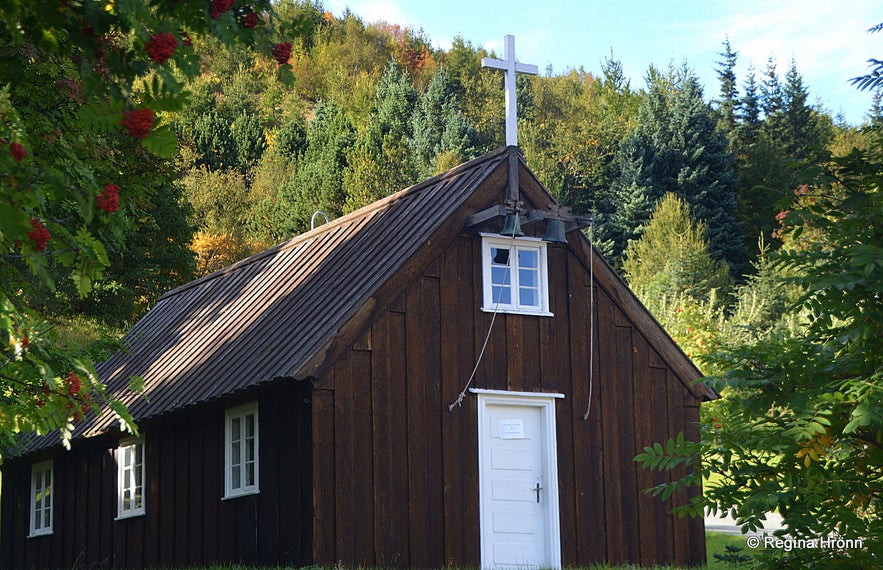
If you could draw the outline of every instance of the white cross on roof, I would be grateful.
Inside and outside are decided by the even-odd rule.
[[[482,67],[489,67],[506,71],[505,80],[506,139],[507,146],[517,146],[517,116],[516,93],[516,73],[538,74],[538,67],[533,65],[517,63],[515,58],[514,35],[505,35],[504,60],[492,58],[482,58]]]

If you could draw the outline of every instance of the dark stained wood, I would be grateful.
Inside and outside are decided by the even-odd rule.
[[[632,415],[635,425],[634,455],[638,453],[647,445],[652,445],[666,432],[656,426],[667,424],[667,398],[664,382],[659,384],[655,370],[648,365],[650,360],[649,347],[645,339],[637,333],[633,338],[635,360],[634,377],[634,391],[636,395]],[[639,549],[638,564],[651,565],[663,555],[669,547],[664,530],[666,525],[662,524],[666,517],[662,501],[642,492],[660,482],[656,472],[644,469],[636,469],[638,498]],[[651,402],[653,410],[645,410],[642,402]]]
[[[442,413],[441,391],[441,340],[439,271],[431,265],[420,282],[420,287],[411,290],[407,302],[406,325],[406,350],[409,355],[422,354],[424,358],[408,358],[406,375],[409,382],[418,383],[407,391],[408,400],[407,411],[408,424],[409,502],[408,506],[410,549],[410,566],[427,569],[443,559],[444,526],[438,522],[443,510],[444,481],[438,466],[443,464],[441,430]],[[412,334],[425,331],[425,336]]]
[[[175,462],[175,441],[167,430],[163,430],[156,443],[160,448],[160,460],[155,472],[159,479],[159,487],[160,503],[158,513],[172,513],[164,522],[159,530],[159,540],[158,547],[160,563],[164,565],[173,564],[174,558],[175,537],[178,524],[187,524],[183,519],[179,519],[174,516],[176,510],[174,490],[178,479]],[[227,537],[228,544],[232,543],[232,536]]]
[[[315,389],[312,394],[312,428],[314,444],[312,450],[313,475],[316,483],[312,485],[313,531],[313,544],[311,560],[333,560],[336,553],[337,536],[336,517],[336,501],[338,485],[336,479],[337,474],[336,470],[338,447],[336,441],[334,403],[336,392],[324,389]],[[336,368],[329,373],[336,373]]]
[[[474,316],[479,312],[472,310],[462,311],[462,307],[474,307],[475,298],[472,252],[475,246],[471,239],[458,238],[444,256],[442,263],[441,305],[442,406],[442,443],[444,483],[443,497],[444,557],[445,563],[453,565],[471,564],[476,565],[479,560],[467,560],[464,504],[471,499],[464,494],[468,441],[464,437],[464,426],[471,418],[469,405],[470,397],[466,396],[462,403],[451,410],[446,408],[457,400],[461,391],[465,389],[477,355],[474,338],[476,329],[475,323],[482,322]]]
[[[333,553],[334,559],[345,560],[355,560],[355,529],[356,523],[352,506],[352,501],[362,490],[355,487],[357,474],[354,448],[359,432],[354,430],[353,407],[364,404],[357,401],[354,386],[357,375],[363,375],[366,371],[356,369],[352,358],[344,360],[335,367],[334,418],[333,438],[325,443],[321,439],[316,447],[318,451],[329,444],[334,446],[333,480],[335,487],[334,496],[341,499],[334,501],[335,545]],[[368,467],[364,466],[358,475],[363,475],[362,470]]]

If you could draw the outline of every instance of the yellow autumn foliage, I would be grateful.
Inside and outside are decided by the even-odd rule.
[[[197,255],[197,267],[196,272],[198,276],[207,275],[263,250],[272,245],[257,240],[237,238],[229,234],[213,234],[203,231],[195,233],[190,249]]]

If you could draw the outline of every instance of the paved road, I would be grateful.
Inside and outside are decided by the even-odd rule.
[[[712,531],[729,533],[734,534],[742,534],[741,528],[734,519],[728,516],[722,518],[718,515],[716,516],[708,514],[705,518],[705,529]],[[763,529],[755,532],[749,532],[748,534],[762,535],[766,532],[770,533],[775,530],[782,528],[782,517],[777,513],[768,513],[766,519]]]

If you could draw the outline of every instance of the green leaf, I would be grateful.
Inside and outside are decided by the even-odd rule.
[[[83,106],[80,112],[80,120],[88,129],[97,133],[110,133],[121,129],[120,123],[126,106],[125,101],[113,100],[99,102]]]
[[[167,125],[161,125],[149,133],[142,141],[144,148],[162,158],[173,158],[176,154],[178,150],[178,140],[176,135],[172,129]]]

